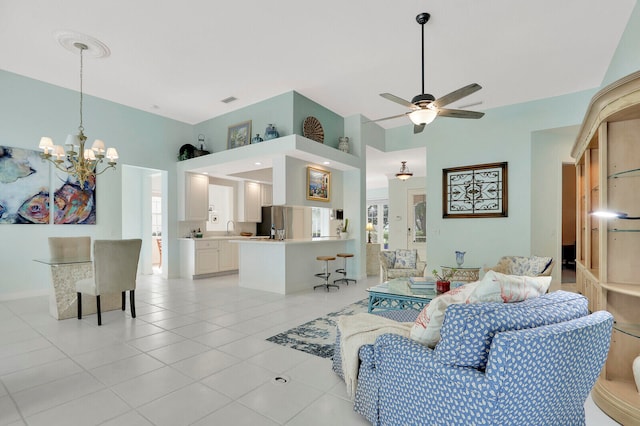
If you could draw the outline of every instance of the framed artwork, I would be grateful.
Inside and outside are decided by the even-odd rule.
[[[306,199],[311,200],[329,202],[330,198],[331,182],[330,180],[331,172],[311,167],[307,167],[307,194]]]
[[[443,169],[443,204],[443,218],[475,218],[508,217],[507,202],[508,189],[507,184],[507,162],[494,163]]]
[[[251,120],[243,122],[228,127],[228,149],[232,149],[238,147],[250,144],[251,134]]]

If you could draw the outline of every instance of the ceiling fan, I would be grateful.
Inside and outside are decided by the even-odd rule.
[[[410,111],[402,114],[369,121],[374,122],[392,119],[404,116],[408,116],[414,124],[414,134],[422,132],[426,124],[430,123],[438,116],[457,118],[479,119],[485,114],[481,112],[453,109],[447,109],[443,107],[454,102],[475,92],[482,88],[479,84],[473,83],[452,92],[437,99],[432,94],[425,94],[424,85],[425,66],[424,49],[424,25],[430,20],[430,14],[425,12],[417,15],[416,20],[421,26],[422,30],[422,93],[414,97],[411,102],[389,93],[383,93],[379,94],[384,98],[404,106],[408,107]]]

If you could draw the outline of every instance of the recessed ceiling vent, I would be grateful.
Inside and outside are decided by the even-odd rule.
[[[237,100],[237,98],[233,96],[231,96],[221,100],[221,102],[225,103],[226,104],[230,103]]]

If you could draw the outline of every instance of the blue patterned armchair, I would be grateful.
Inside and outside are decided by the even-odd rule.
[[[452,305],[447,308],[439,342],[434,350],[401,336],[392,334],[381,335],[373,345],[364,345],[359,350],[360,366],[354,404],[354,409],[376,425],[585,425],[584,403],[600,372],[608,353],[613,321],[610,313],[602,311],[588,315],[586,298],[577,294],[558,291],[521,302],[505,304],[489,303]],[[411,321],[419,312],[408,310],[381,314],[400,321]],[[333,367],[335,372],[342,376],[338,338]]]

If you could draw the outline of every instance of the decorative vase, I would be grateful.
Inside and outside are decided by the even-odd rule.
[[[274,124],[268,124],[268,125],[265,131],[264,138],[266,140],[274,139],[279,137],[279,134]]]
[[[445,293],[449,291],[450,289],[450,281],[445,281],[437,280],[436,283],[436,291],[439,293]]]
[[[251,139],[251,143],[253,144],[263,142],[263,138],[261,138],[259,134],[255,134],[257,135]]]
[[[349,238],[349,233],[347,232],[341,232],[340,235],[340,239],[341,239],[345,240]]]
[[[348,153],[349,151],[349,138],[347,137],[339,137],[339,142],[338,149],[343,152]]]
[[[639,356],[634,359],[632,366],[633,373],[637,390],[639,394],[640,392],[640,356]]]
[[[463,265],[464,261],[464,256],[466,252],[459,251],[455,251],[456,257],[456,262],[458,266],[459,267],[461,267]]]

